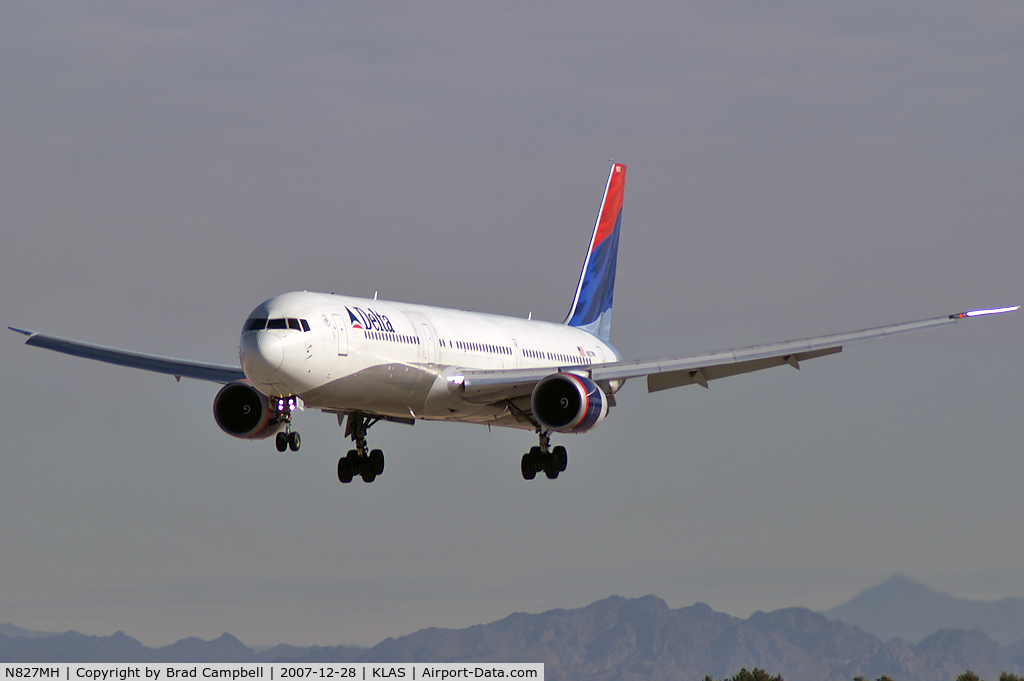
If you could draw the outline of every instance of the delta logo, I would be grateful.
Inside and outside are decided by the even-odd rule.
[[[376,312],[371,309],[367,310],[357,307],[353,309],[346,307],[348,313],[350,318],[351,328],[363,330],[372,330],[389,333],[395,333],[394,328],[387,316]]]
[[[346,307],[346,311],[348,312],[350,319],[351,324],[351,328],[361,330],[365,328],[364,327],[354,313],[350,309]]]

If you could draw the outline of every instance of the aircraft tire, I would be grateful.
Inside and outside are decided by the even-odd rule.
[[[292,432],[288,435],[288,445],[292,452],[298,451],[301,445],[301,438],[298,432]]]
[[[521,462],[521,471],[522,475],[525,480],[533,480],[536,476],[537,471],[531,453],[527,453],[523,455]]]
[[[555,479],[559,476],[560,470],[558,462],[552,453],[548,453],[545,458],[543,470],[548,479]]]
[[[279,452],[284,452],[288,447],[288,434],[284,432],[279,432],[276,436],[276,447]]]
[[[345,458],[351,471],[352,471],[354,476],[360,475],[361,470],[360,461],[356,450],[349,450],[344,458]]]
[[[385,465],[384,452],[378,448],[370,452],[368,462],[375,474],[375,475],[379,475],[383,472]]]
[[[361,473],[362,480],[366,483],[371,483],[377,478],[377,474],[368,459],[363,462]]]
[[[552,451],[552,457],[557,465],[558,471],[563,472],[567,469],[567,452],[565,446],[555,446]]]
[[[353,478],[353,470],[347,457],[343,457],[339,459],[338,466],[338,477],[340,482],[344,484],[350,483]]]

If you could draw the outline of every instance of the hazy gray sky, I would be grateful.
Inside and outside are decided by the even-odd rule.
[[[49,3],[0,5],[0,311],[6,324],[144,351],[225,363],[236,362],[239,328],[251,309],[274,294],[297,289],[331,291],[561,320],[570,302],[611,156],[629,165],[612,340],[627,357],[667,356],[821,334],[1023,301],[1021,256],[1024,251],[1024,7],[1019,2],[535,3]],[[562,437],[571,463],[560,480],[524,482],[517,469],[534,435],[455,425],[377,426],[370,441],[388,452],[388,472],[374,484],[339,485],[333,468],[348,445],[332,416],[302,414],[303,450],[289,454],[221,434],[210,414],[217,386],[102,365],[30,348],[8,331],[0,364],[0,619],[31,628],[107,634],[121,628],[151,645],[230,631],[249,644],[371,643],[429,625],[465,626],[519,612],[579,606],[609,595],[658,594],[676,608],[699,600],[736,615],[791,605],[826,609],[897,571],[967,597],[1024,596],[1024,432],[1021,425],[1024,313],[846,349],[839,357],[649,396],[641,381],[627,385],[610,417],[594,434]]]

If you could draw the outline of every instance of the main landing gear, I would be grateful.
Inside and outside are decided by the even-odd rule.
[[[350,413],[347,418],[345,435],[352,439],[356,448],[348,452],[346,456],[338,460],[338,478],[341,483],[350,483],[357,474],[367,483],[373,482],[383,471],[385,464],[383,450],[375,449],[367,452],[366,431],[381,419],[355,413]]]
[[[543,471],[549,479],[556,479],[561,471],[565,471],[567,466],[567,452],[564,446],[556,446],[549,450],[549,433],[541,431],[539,435],[540,441],[539,446],[532,447],[529,452],[523,455],[521,462],[521,471],[524,479],[533,480],[538,472]]]

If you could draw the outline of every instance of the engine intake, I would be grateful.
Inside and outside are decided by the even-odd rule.
[[[276,402],[272,403],[268,398],[245,381],[238,381],[224,386],[216,395],[213,405],[213,412],[216,423],[225,432],[234,437],[245,439],[263,439],[273,436],[284,423],[284,418],[278,409]]]
[[[599,386],[587,377],[566,373],[557,373],[542,379],[534,388],[531,398],[531,409],[534,416],[544,428],[559,432],[587,432],[600,423],[608,414],[608,400]]]

